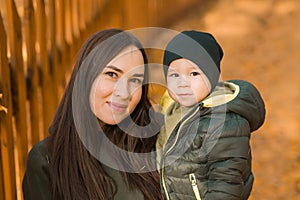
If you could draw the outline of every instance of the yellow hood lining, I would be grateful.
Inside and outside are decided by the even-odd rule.
[[[240,87],[238,85],[231,82],[222,82],[224,83],[219,83],[215,90],[207,97],[202,101],[203,105],[203,107],[213,107],[225,104],[233,100],[238,95],[240,91]]]

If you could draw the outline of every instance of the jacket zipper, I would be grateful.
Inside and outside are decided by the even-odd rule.
[[[182,124],[179,126],[176,137],[175,142],[173,144],[166,152],[163,156],[164,158],[175,146],[175,145],[177,142],[179,135],[180,132],[184,124],[198,112],[199,108],[197,108],[188,118],[184,120]],[[164,175],[164,171],[165,159],[162,159],[161,175],[162,179],[162,183],[163,187],[167,200],[171,200],[170,199],[166,186]]]
[[[194,173],[190,173],[192,174],[189,174],[189,181],[191,182],[192,188],[194,192],[194,194],[196,198],[196,200],[201,200],[200,193],[197,185],[197,181]]]

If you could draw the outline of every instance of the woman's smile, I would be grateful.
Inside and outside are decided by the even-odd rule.
[[[128,104],[119,103],[113,102],[107,102],[108,106],[115,111],[118,112],[122,113],[126,111],[128,107]]]

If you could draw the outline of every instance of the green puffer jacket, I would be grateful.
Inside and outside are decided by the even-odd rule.
[[[162,185],[166,199],[182,199],[187,200],[192,199],[219,200],[217,199],[227,200],[248,199],[252,188],[254,178],[251,169],[250,133],[258,129],[263,124],[265,116],[265,110],[264,103],[257,89],[251,84],[245,81],[233,80],[222,84],[222,86],[218,85],[217,89],[210,96],[193,108],[184,116],[170,133],[165,135],[160,135],[157,144],[166,140],[163,149],[158,155]],[[167,117],[172,114],[177,104],[176,103],[168,109]]]

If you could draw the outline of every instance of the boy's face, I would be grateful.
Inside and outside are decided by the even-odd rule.
[[[174,101],[179,102],[182,106],[187,107],[192,106],[201,101],[209,94],[211,87],[209,80],[206,76],[196,64],[189,60],[182,58],[173,61],[170,63],[167,74],[167,83],[168,91],[170,96]]]

